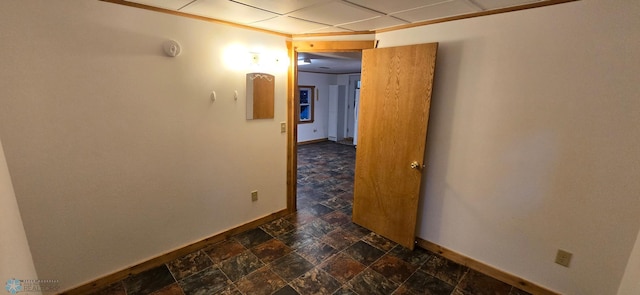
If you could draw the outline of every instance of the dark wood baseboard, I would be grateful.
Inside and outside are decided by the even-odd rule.
[[[309,140],[311,141],[298,142],[297,145],[303,145],[317,143],[324,142],[328,141],[328,138],[322,138],[324,139]]]
[[[116,272],[63,292],[59,294],[66,295],[86,294],[124,279],[132,275],[138,274],[208,246],[227,239],[232,236],[254,228],[284,216],[290,213],[288,209],[284,209],[213,236],[167,253],[133,266]],[[417,245],[422,248],[438,254],[450,260],[490,276],[494,278],[519,288],[532,294],[555,295],[560,294],[516,276],[490,266],[431,242],[416,237]],[[318,142],[327,141],[323,140]]]
[[[290,213],[288,209],[285,209],[228,230],[224,232],[172,251],[136,265],[116,272],[90,282],[60,293],[65,295],[86,294],[96,290],[107,286],[133,275],[140,273],[171,261],[208,246],[227,239],[232,236],[256,227],[284,216]]]
[[[446,258],[459,264],[463,265],[501,281],[507,283],[531,294],[554,295],[559,295],[560,293],[552,291],[548,289],[530,282],[521,278],[475,260],[436,244],[416,237],[417,245],[422,248],[438,254]]]

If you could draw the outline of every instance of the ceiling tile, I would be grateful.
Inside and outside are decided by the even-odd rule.
[[[464,0],[453,0],[455,1],[446,2],[434,5],[406,11],[395,14],[393,16],[412,22],[416,22],[429,20],[476,12],[480,12],[480,9],[474,5],[470,4]]]
[[[334,25],[338,24],[358,21],[380,16],[380,14],[374,12],[354,5],[343,2],[330,2],[328,3],[306,8],[294,12],[288,15],[298,18],[305,19],[316,22],[323,23],[330,25]]]
[[[345,0],[347,1],[361,6],[370,8],[388,14],[417,8],[442,2],[451,1],[449,0],[396,0],[392,1],[386,0]]]
[[[321,33],[332,33],[356,31],[368,31],[387,28],[403,24],[457,16],[477,12],[484,10],[488,11],[503,8],[539,2],[549,2],[549,0],[123,0],[123,1],[167,9],[180,11],[189,14],[203,16],[288,34]]]
[[[540,0],[475,0],[475,2],[479,4],[481,6],[486,9],[495,9],[507,7],[520,5],[532,3],[536,2],[540,2]]]
[[[298,65],[298,71],[305,72],[328,73],[338,74],[351,73],[357,73],[361,72],[361,59],[362,55],[361,52],[350,52],[328,53],[309,53],[301,52],[298,56],[298,60],[309,58],[311,62],[310,64],[302,65]]]
[[[356,31],[364,31],[380,29],[409,23],[389,16],[383,16],[381,17],[377,17],[361,21],[338,25],[341,27]]]
[[[274,31],[280,32],[284,32],[294,34],[300,34],[305,33],[316,30],[322,29],[328,27],[327,25],[310,22],[286,16],[282,16],[274,18],[268,20],[256,22],[251,24],[251,26],[257,27]]]
[[[284,14],[288,13],[307,7],[311,6],[315,4],[332,1],[334,0],[234,0],[232,1],[243,3],[252,6],[256,7],[280,14]]]
[[[347,29],[339,27],[332,26],[328,26],[328,27],[321,28],[316,30],[308,31],[308,33],[327,33],[346,32],[352,32],[352,30]]]
[[[127,0],[127,2],[137,3],[157,7],[169,9],[176,10],[184,6],[193,1],[194,0]]]
[[[226,20],[235,23],[246,24],[279,16],[276,14],[268,12],[241,4],[229,1],[209,0],[197,0],[179,11],[222,20]]]

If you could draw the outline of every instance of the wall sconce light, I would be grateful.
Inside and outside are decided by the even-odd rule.
[[[298,65],[306,65],[311,64],[311,59],[309,58],[305,58],[301,60],[298,60]]]
[[[288,69],[290,61],[286,51],[281,49],[275,50],[268,48],[256,47],[258,48],[248,48],[244,45],[240,44],[230,44],[223,50],[221,58],[223,63],[229,70],[246,73],[253,72],[259,72],[264,73],[277,72],[281,73],[286,71]]]

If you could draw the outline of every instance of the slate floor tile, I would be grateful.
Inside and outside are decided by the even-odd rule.
[[[260,261],[261,260],[248,250],[238,255],[228,259],[221,262],[220,267],[226,276],[234,282],[254,271],[262,267],[264,263]]]
[[[237,241],[233,240],[226,240],[207,247],[202,250],[209,256],[213,263],[219,263],[225,260],[240,254],[247,249]]]
[[[216,267],[211,267],[186,278],[178,282],[185,295],[203,295],[214,294],[228,288],[229,284],[231,283],[222,271]]]
[[[178,283],[174,283],[172,284],[167,286],[150,294],[151,295],[184,295],[184,293]]]
[[[398,244],[394,242],[373,232],[372,232],[362,238],[362,240],[375,247],[385,252],[390,250]]]
[[[441,280],[446,282],[451,285],[457,285],[468,270],[468,268],[447,259],[443,257],[438,255],[434,255],[421,267],[425,272]]]
[[[315,267],[314,269],[304,274],[303,276],[299,277],[290,283],[295,288],[299,294],[308,294],[327,295],[332,294],[341,287],[338,281],[325,272]]]
[[[268,267],[264,267],[244,277],[237,282],[236,283],[237,288],[244,294],[267,295],[271,294],[283,287],[287,284]]]
[[[426,273],[424,270],[418,269],[403,285],[410,291],[416,294],[449,295],[454,290],[454,286],[448,284]]]
[[[352,203],[347,199],[336,196],[335,195],[340,195],[344,193],[345,192],[341,191],[336,194],[333,195],[335,196],[325,201],[319,202],[323,205],[327,207],[331,208],[335,210],[343,208],[348,206]]]
[[[323,260],[338,252],[334,248],[320,241],[316,241],[299,248],[296,252],[314,265],[319,265]]]
[[[483,295],[487,294],[496,295],[501,294],[508,295],[511,290],[511,286],[505,283],[481,273],[474,270],[469,270],[457,287],[466,293],[476,295]]]
[[[132,276],[123,281],[125,289],[128,295],[148,294],[161,289],[168,285],[176,282],[166,265],[162,265]]]
[[[343,251],[352,257],[359,262],[365,265],[369,265],[381,257],[384,253],[384,252],[372,246],[367,243],[362,241],[358,241]]]
[[[300,228],[282,235],[277,238],[281,241],[287,246],[294,250],[314,242],[318,239],[310,233],[306,231],[302,231]]]
[[[351,216],[339,210],[336,210],[321,217],[321,219],[325,221],[334,227],[338,227],[340,226],[351,222]]]
[[[332,257],[323,263],[320,267],[322,269],[342,283],[346,283],[354,277],[360,273],[365,270],[366,266],[357,261],[348,255],[343,253],[339,253]]]
[[[319,217],[334,211],[334,210],[326,206],[319,203],[318,203],[304,209],[307,210],[312,214],[318,217]]]
[[[350,234],[359,238],[361,238],[370,233],[371,233],[371,231],[354,223],[350,223],[343,225],[341,228],[346,231],[350,233]]]
[[[343,286],[343,287],[336,291],[333,295],[359,295],[352,290],[347,286]]]
[[[289,285],[286,285],[274,293],[272,294],[275,295],[300,295],[298,292]]]
[[[274,237],[276,237],[288,232],[289,232],[295,229],[296,227],[284,218],[280,218],[259,227],[269,234]]]
[[[300,226],[318,218],[314,215],[307,211],[298,210],[296,213],[293,213],[284,217],[284,219],[290,223],[295,226]]]
[[[205,253],[201,251],[196,251],[180,258],[167,263],[167,266],[173,275],[176,280],[179,280],[186,277],[203,270],[213,265],[213,263],[209,257]]]
[[[385,255],[371,265],[372,269],[389,279],[400,284],[407,280],[407,279],[419,268],[393,255]]]
[[[278,259],[293,251],[281,241],[276,239],[272,239],[268,241],[254,247],[250,250],[255,255],[261,260],[265,263],[269,263]]]
[[[366,269],[349,282],[350,287],[358,294],[381,295],[391,294],[400,285],[386,278],[382,275],[371,269]]]
[[[417,247],[413,250],[410,250],[400,245],[395,246],[390,252],[390,253],[413,265],[417,266],[421,266],[430,258],[435,254],[426,250]]]
[[[314,237],[317,238],[322,238],[323,236],[337,228],[337,227],[332,225],[325,221],[319,218],[311,222],[306,224],[301,227],[301,230],[308,233]]]
[[[325,243],[331,246],[336,250],[340,251],[350,246],[361,239],[350,231],[347,231],[341,228],[339,228],[323,236],[321,240]]]
[[[281,277],[287,282],[289,282],[300,276],[314,267],[313,265],[297,253],[291,253],[274,262],[271,266],[272,270]]]
[[[273,238],[273,237],[260,228],[255,228],[239,234],[234,237],[237,241],[247,248],[251,248],[267,241]]]

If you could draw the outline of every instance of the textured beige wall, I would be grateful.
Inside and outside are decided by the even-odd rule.
[[[0,135],[36,268],[41,278],[59,279],[64,290],[286,208],[286,135],[280,133],[279,123],[286,120],[286,68],[254,69],[225,60],[229,48],[236,48],[233,52],[258,51],[268,54],[286,55],[285,37],[277,36],[96,1],[28,0],[0,2],[0,33],[4,41],[0,49]],[[264,69],[275,75],[275,119],[245,121],[245,73]],[[182,44],[182,54],[175,58],[164,56],[161,43],[174,38]],[[250,197],[251,190],[259,190],[260,200],[252,204]],[[212,103],[209,97],[212,90],[217,92],[217,101]],[[240,98],[235,102],[232,94],[237,90]]]
[[[640,1],[584,1],[379,34],[380,47],[440,41],[426,157],[427,170],[425,175],[418,236],[505,271],[566,294],[616,294],[640,227],[640,152],[640,98],[640,50]],[[558,247],[574,253],[570,268],[561,267],[553,262]]]
[[[618,290],[618,295],[636,295],[640,294],[640,230],[639,232],[635,244],[630,256],[622,281]]]
[[[16,199],[1,142],[0,143],[0,234],[0,265],[0,285],[4,287],[6,282],[11,279],[24,280],[34,280],[38,278],[36,273],[20,213]]]

